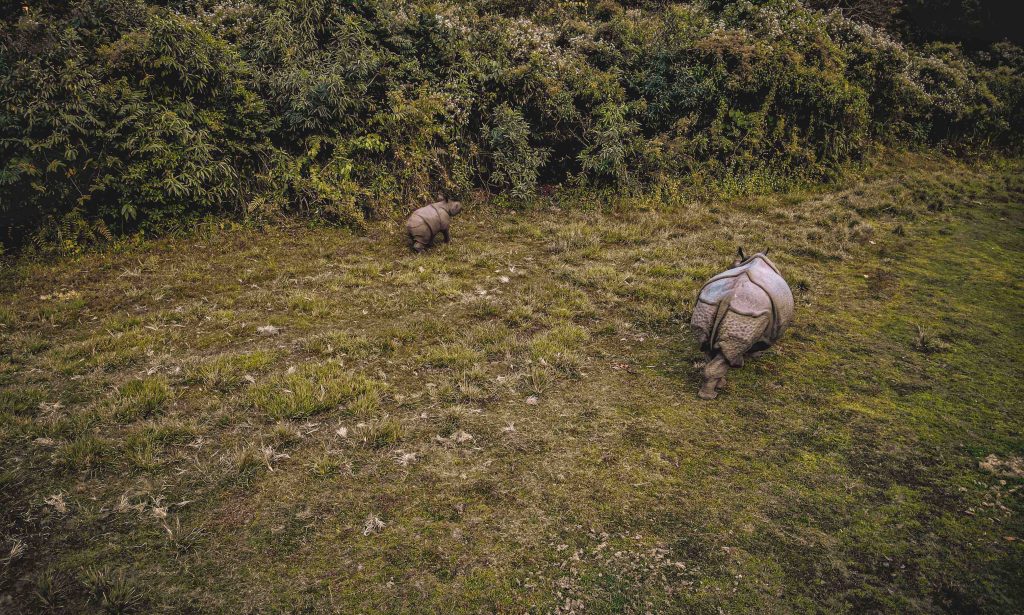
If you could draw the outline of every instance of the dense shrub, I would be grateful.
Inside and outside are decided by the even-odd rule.
[[[191,214],[231,210],[247,195],[247,185],[266,151],[264,103],[247,88],[248,69],[228,43],[215,37],[194,20],[173,12],[149,10],[141,3],[81,2],[64,18],[31,12],[5,30],[0,92],[4,107],[0,123],[3,167],[0,171],[6,226],[29,228],[83,214],[121,226],[137,222],[158,227]]]
[[[983,46],[1009,39],[1018,44],[1024,43],[1024,33],[1019,24],[1020,0],[808,0],[808,4],[814,8],[842,10],[847,17],[900,34],[915,42],[944,41],[958,41],[973,47]]]
[[[131,0],[77,0],[2,7],[0,33],[0,222],[4,243],[17,244],[32,236],[40,246],[68,251],[124,231],[162,232],[210,214],[260,218],[293,213],[353,226],[368,218],[398,215],[438,192],[457,195],[480,187],[514,202],[530,200],[541,183],[633,189],[659,180],[744,182],[761,187],[830,176],[877,141],[939,144],[956,148],[1019,147],[1024,119],[1024,53],[1008,42],[970,53],[950,42],[912,48],[885,31],[841,14],[808,9],[795,0],[688,3],[465,0],[400,2],[396,0],[208,0],[196,3]]]
[[[540,167],[547,161],[548,154],[546,150],[535,148],[530,145],[531,130],[522,113],[502,103],[494,111],[491,121],[485,128],[486,145],[491,156],[489,168],[489,183],[497,188],[507,190],[512,198],[522,200],[531,197],[534,193]]]

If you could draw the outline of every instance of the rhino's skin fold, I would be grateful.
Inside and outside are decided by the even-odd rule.
[[[446,243],[451,242],[450,229],[451,218],[461,213],[461,202],[445,199],[416,209],[406,221],[406,230],[413,250],[420,253],[432,245],[435,237],[439,234],[443,234]]]
[[[791,324],[794,311],[794,302],[791,290],[774,263],[762,252],[744,260],[738,265],[711,278],[700,291],[691,319],[691,327],[708,359],[699,396],[708,399],[716,397],[718,388],[724,385],[724,378],[729,368],[741,367],[747,357],[758,355],[776,342]]]

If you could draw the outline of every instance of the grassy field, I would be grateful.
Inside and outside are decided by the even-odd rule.
[[[869,168],[839,187],[725,201],[630,202],[582,211],[552,205],[516,214],[470,204],[453,228],[454,241],[421,257],[408,253],[395,224],[358,236],[323,228],[212,231],[54,263],[22,262],[0,273],[0,610],[184,612],[1019,612],[1024,609],[1024,370],[1024,162],[964,162],[909,154]],[[718,401],[698,401],[700,355],[686,326],[693,299],[704,279],[726,267],[739,243],[751,251],[767,247],[795,291],[797,321],[776,349],[731,376]]]

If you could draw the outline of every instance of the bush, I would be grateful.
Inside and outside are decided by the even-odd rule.
[[[0,96],[6,103],[0,126],[4,167],[0,173],[8,234],[62,225],[79,230],[62,240],[92,237],[76,217],[103,221],[117,229],[137,228],[160,230],[180,224],[199,214],[232,212],[242,196],[241,184],[258,166],[266,114],[262,100],[247,89],[247,68],[231,47],[194,20],[173,12],[149,7],[140,2],[107,2],[92,0],[75,3],[63,20],[44,10],[32,11],[2,31],[7,64],[0,79]],[[99,226],[96,234],[107,236]]]
[[[397,10],[384,0],[339,3],[326,0],[209,0],[199,3],[146,2],[139,0],[32,2],[27,10],[7,10],[0,26],[0,222],[4,243],[69,253],[127,232],[157,233],[184,227],[209,214],[262,219],[287,213],[354,227],[369,218],[399,217],[440,192],[455,196],[480,188],[528,201],[542,182],[628,189],[666,179],[765,187],[830,177],[877,142],[947,145],[962,149],[1020,148],[1024,111],[1024,57],[1019,47],[1004,42],[979,51],[947,42],[915,47],[839,12],[811,10],[795,0],[747,0],[701,4],[601,3],[470,1],[457,3],[414,1]],[[864,19],[886,25],[891,2],[862,3]]]
[[[534,195],[540,168],[546,161],[549,155],[546,150],[532,147],[529,142],[531,130],[522,113],[509,107],[505,102],[495,109],[491,125],[486,128],[487,143],[491,157],[489,181],[492,186],[507,191],[513,199],[523,201]]]

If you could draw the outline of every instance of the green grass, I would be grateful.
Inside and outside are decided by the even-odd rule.
[[[91,254],[53,263],[23,262],[0,273],[0,538],[0,599],[26,610],[204,611],[419,612],[505,612],[569,610],[596,612],[1020,612],[1024,605],[1024,479],[1010,462],[1024,455],[1021,384],[1024,380],[1024,285],[1018,268],[1024,254],[1024,164],[1010,159],[971,163],[917,154],[870,167],[840,186],[740,199],[631,204],[624,196],[602,211],[467,209],[453,227],[454,241],[419,257],[408,252],[396,227],[381,225],[362,237],[327,228],[241,230],[151,242],[122,254]],[[729,375],[729,385],[714,403],[697,400],[700,356],[686,327],[694,296],[705,279],[726,267],[738,243],[753,251],[767,246],[795,291],[797,321],[776,349]]]
[[[233,354],[227,354],[203,360],[190,369],[192,381],[223,391],[229,391],[238,387],[248,380],[255,382],[254,374],[258,374],[274,362],[275,353],[262,350],[249,353]]]
[[[163,410],[170,396],[170,390],[164,378],[147,378],[130,381],[120,387],[115,405],[115,417],[122,422],[131,422],[144,418],[150,418]]]
[[[290,368],[289,373],[273,378],[266,383],[255,386],[247,397],[254,408],[276,419],[287,419],[306,418],[321,413],[333,411],[337,413],[365,414],[374,411],[379,404],[379,395],[382,385],[371,379],[346,372],[337,364],[328,363],[320,365],[304,365],[299,369]]]

